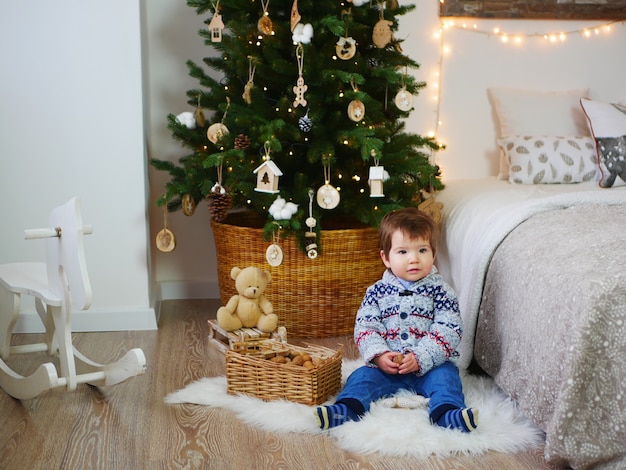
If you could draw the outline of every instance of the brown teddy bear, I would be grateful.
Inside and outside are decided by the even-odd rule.
[[[220,307],[217,312],[217,319],[218,325],[228,331],[233,331],[243,327],[255,327],[264,332],[272,332],[276,329],[278,321],[277,315],[273,313],[273,307],[270,301],[265,297],[264,293],[268,284],[271,280],[271,272],[255,267],[247,267],[242,269],[234,266],[231,271],[231,278],[235,281],[235,285],[238,295],[233,295],[225,306]]]

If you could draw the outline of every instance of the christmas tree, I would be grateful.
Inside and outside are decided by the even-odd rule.
[[[176,163],[153,159],[151,165],[172,175],[156,204],[169,210],[186,209],[207,199],[212,217],[221,222],[231,208],[244,208],[260,216],[268,240],[278,231],[281,236],[296,235],[304,248],[306,235],[337,224],[375,227],[387,211],[421,203],[425,193],[443,188],[437,167],[431,163],[431,153],[441,148],[433,139],[406,132],[404,120],[413,110],[413,96],[427,84],[417,81],[410,72],[420,65],[402,53],[401,41],[395,37],[399,18],[416,7],[393,0],[312,0],[187,0],[199,15],[206,15],[208,28],[199,32],[206,45],[221,53],[204,59],[203,67],[188,60],[189,74],[199,82],[199,88],[186,91],[191,111],[168,115],[168,128],[189,152]]]

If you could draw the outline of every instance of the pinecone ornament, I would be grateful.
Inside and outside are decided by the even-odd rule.
[[[232,196],[224,187],[220,186],[218,187],[214,186],[209,194],[206,195],[208,209],[212,219],[218,222],[222,222],[225,219],[228,212],[232,206]]]
[[[299,119],[298,124],[300,129],[304,132],[308,132],[312,129],[313,125],[313,121],[310,119],[308,115],[308,110],[305,116],[304,116]]]
[[[247,150],[250,146],[251,144],[250,137],[244,134],[239,134],[234,140],[234,148],[240,150]]]

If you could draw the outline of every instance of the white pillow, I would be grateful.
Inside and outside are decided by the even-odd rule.
[[[527,184],[554,183],[577,183],[596,180],[598,173],[594,140],[587,136],[558,137],[550,136],[510,136],[498,140],[498,144],[505,156],[510,160],[509,179],[510,183]]]
[[[605,188],[626,185],[626,106],[621,104],[602,102],[584,98],[579,101],[585,114],[596,144],[598,166],[601,173],[599,185]]]
[[[590,135],[584,114],[580,108],[580,98],[587,96],[588,92],[586,88],[557,91],[547,91],[529,90],[501,87],[490,87],[488,91],[496,116],[498,127],[497,138],[509,136],[585,136]],[[508,159],[501,153],[499,179],[507,179],[509,174]]]

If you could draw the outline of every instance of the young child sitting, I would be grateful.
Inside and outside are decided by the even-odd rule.
[[[382,261],[387,268],[381,279],[368,288],[356,316],[354,340],[366,364],[353,372],[333,405],[316,407],[315,412],[320,428],[325,429],[340,425],[349,420],[357,421],[368,411],[372,402],[404,389],[429,398],[429,413],[431,422],[443,427],[469,432],[477,428],[478,409],[466,408],[459,371],[455,363],[459,355],[456,349],[461,339],[462,325],[456,294],[442,279],[434,265],[439,231],[436,223],[428,216],[416,208],[405,208],[386,214],[382,220],[379,231]]]

